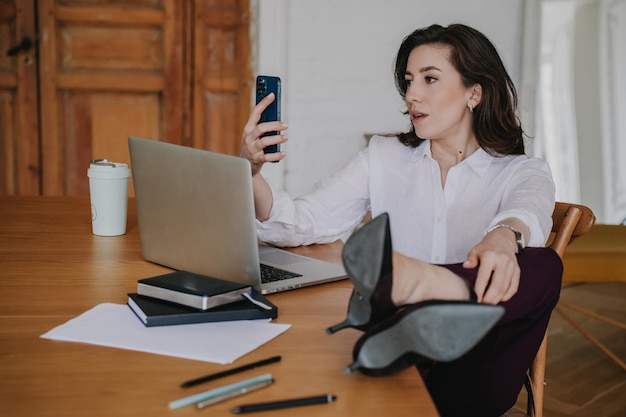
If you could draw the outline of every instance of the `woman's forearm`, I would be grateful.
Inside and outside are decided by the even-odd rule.
[[[260,221],[264,221],[268,219],[273,205],[273,198],[270,186],[260,173],[252,177],[254,197],[255,211],[256,218]]]

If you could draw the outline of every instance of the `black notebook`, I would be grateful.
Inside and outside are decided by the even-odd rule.
[[[134,293],[128,294],[128,305],[146,327],[182,324],[257,319],[269,318],[273,319],[278,316],[278,308],[254,289],[250,293],[250,298],[266,307],[258,306],[248,299],[242,297],[241,301],[234,302],[207,310],[201,310],[144,296]]]
[[[138,280],[137,294],[143,295],[203,310],[211,309],[218,306],[242,300],[242,296],[250,292],[251,286],[185,271],[178,271],[170,273]]]

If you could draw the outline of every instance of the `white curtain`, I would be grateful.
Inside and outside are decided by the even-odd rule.
[[[536,123],[536,152],[550,164],[556,184],[557,200],[576,202],[580,202],[579,160],[578,155],[575,99],[572,68],[573,64],[575,2],[543,2],[542,7],[539,84],[535,119]]]

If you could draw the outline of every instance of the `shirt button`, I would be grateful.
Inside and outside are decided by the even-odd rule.
[[[436,262],[439,262],[440,261],[440,257],[438,256],[436,256],[435,259]]]

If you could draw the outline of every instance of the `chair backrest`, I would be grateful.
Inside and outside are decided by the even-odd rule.
[[[587,233],[592,227],[596,220],[593,211],[586,206],[561,202],[557,202],[552,216],[553,220],[552,235],[547,245],[555,250],[562,260],[567,247],[574,239]],[[543,417],[544,388],[545,372],[547,349],[547,330],[543,340],[529,371],[532,396],[529,392],[529,401],[527,413],[532,417]],[[534,398],[534,404],[531,404],[531,398]]]
[[[589,231],[594,224],[596,219],[594,214],[591,209],[583,205],[573,204],[561,202],[557,202],[552,216],[553,222],[552,231],[554,235],[548,245],[555,250],[562,259],[568,245],[576,238],[589,232]]]

